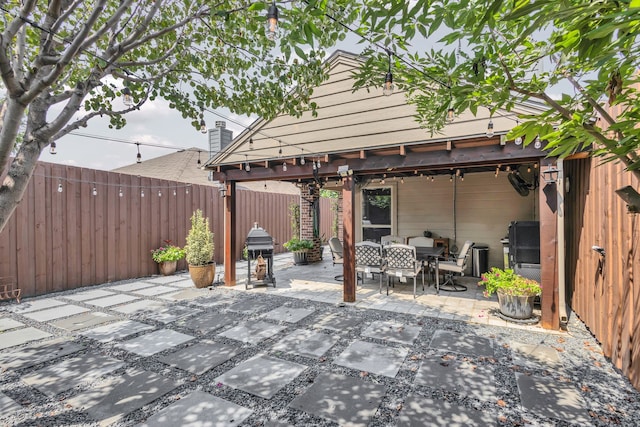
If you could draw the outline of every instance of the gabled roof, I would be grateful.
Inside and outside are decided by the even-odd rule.
[[[444,148],[449,140],[467,141],[470,146],[488,143],[485,133],[490,116],[488,109],[481,109],[475,117],[469,112],[461,114],[439,134],[431,135],[430,131],[423,129],[415,119],[416,107],[408,103],[404,93],[398,92],[388,96],[383,95],[381,89],[376,88],[353,91],[353,72],[361,63],[357,55],[338,50],[326,61],[329,77],[325,82],[314,90],[311,101],[318,104],[317,117],[313,117],[311,112],[306,112],[299,118],[286,115],[279,116],[269,121],[258,119],[225,149],[210,159],[205,166],[213,169],[240,168],[247,161],[253,165],[265,166],[286,162],[295,166],[303,155],[308,160],[318,159],[326,162],[338,158],[356,158],[364,152],[377,155],[401,146],[408,152],[430,150]],[[498,112],[492,116],[495,135],[492,144],[499,144],[501,135],[505,134],[514,126],[517,113],[535,114],[542,111],[539,105],[531,103],[519,105],[515,112]]]
[[[205,170],[197,163],[199,157],[203,166],[208,157],[208,151],[193,147],[180,151],[132,164],[112,170],[113,172],[154,178],[201,185],[218,186],[217,182],[209,181],[209,172]],[[254,191],[265,191],[274,193],[299,195],[299,189],[292,184],[278,181],[269,181],[265,187],[265,182],[257,182],[245,183],[239,188],[243,188]]]

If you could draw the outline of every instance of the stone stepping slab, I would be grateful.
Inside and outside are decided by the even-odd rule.
[[[108,425],[116,422],[123,417],[157,399],[173,390],[178,386],[177,382],[155,373],[141,370],[134,370],[103,382],[98,386],[69,399],[66,403],[74,407],[82,409],[92,418],[102,425]]]
[[[99,298],[106,297],[115,295],[113,294],[115,293],[99,289],[84,291],[75,294],[69,295],[65,295],[64,297],[71,300],[76,301],[84,301]]]
[[[435,332],[429,345],[430,348],[472,356],[481,357],[494,357],[493,340],[473,334],[456,333],[452,331],[439,330]]]
[[[221,336],[254,345],[277,334],[286,328],[285,326],[275,325],[271,323],[260,321],[248,321],[242,323],[219,334]]]
[[[334,362],[335,364],[358,370],[394,378],[397,374],[408,353],[408,348],[396,348],[368,342],[357,340],[352,343],[338,356]]]
[[[411,345],[417,338],[422,328],[421,326],[412,325],[408,325],[396,322],[382,321],[375,321],[361,333],[364,336],[402,344]]]
[[[339,332],[352,328],[362,323],[361,319],[351,316],[335,313],[328,315],[318,321],[315,325],[322,328],[327,329],[334,331]]]
[[[175,331],[167,329],[161,329],[117,344],[116,347],[129,351],[143,357],[147,357],[192,340],[195,337]]]
[[[72,332],[109,322],[117,320],[117,317],[105,313],[97,312],[88,312],[51,322],[51,325]]]
[[[593,421],[589,414],[584,402],[576,389],[569,384],[559,382],[551,378],[543,378],[516,373],[516,378],[523,409],[540,417],[551,418],[565,422],[569,420],[577,425],[591,425]]]
[[[1,392],[0,393],[0,420],[3,416],[22,409],[22,405],[21,405],[12,399]]]
[[[155,296],[171,292],[175,292],[177,290],[172,287],[161,285],[154,285],[154,286],[146,288],[136,290],[132,291],[132,293],[143,296]]]
[[[177,326],[183,327],[194,330],[200,333],[205,334],[209,333],[231,324],[235,324],[241,317],[234,313],[205,312],[196,316],[178,320],[175,324]]]
[[[451,403],[441,399],[437,401],[433,399],[412,393],[407,396],[400,412],[396,425],[416,427],[429,426],[468,427],[481,427],[497,425],[496,415],[491,412],[493,411],[471,409],[454,403]]]
[[[16,313],[26,313],[35,311],[40,310],[47,309],[67,304],[66,302],[51,298],[47,298],[45,299],[24,301],[20,304],[16,306],[8,308],[12,311]]]
[[[178,292],[176,292],[169,294],[163,294],[158,298],[170,301],[186,301],[191,300],[202,297],[209,294],[208,288],[200,289],[193,288],[191,289],[183,289]],[[176,289],[173,290],[176,291]]]
[[[68,341],[68,338],[62,338],[51,340],[33,345],[26,348],[18,349],[9,353],[0,354],[0,369],[5,370],[13,369],[17,370],[26,368],[64,356],[78,351],[84,348],[83,345]]]
[[[165,284],[171,284],[175,282],[185,281],[183,280],[185,279],[181,276],[175,275],[170,275],[168,276],[156,276],[146,279],[145,278],[145,282],[156,284],[164,285]],[[191,286],[194,286],[192,282],[191,281]]]
[[[22,315],[26,317],[39,322],[45,322],[62,318],[90,311],[90,309],[84,307],[73,305],[62,305],[57,307],[39,311],[31,312]]]
[[[222,399],[201,391],[194,391],[185,397],[170,405],[149,418],[145,423],[138,426],[141,427],[164,427],[187,426],[195,427],[220,426],[234,427],[239,425],[254,412],[252,410]]]
[[[154,327],[150,325],[130,320],[121,321],[99,327],[82,332],[80,334],[86,337],[105,343],[115,340],[122,339],[129,336],[146,330],[153,329]]]
[[[0,318],[0,333],[13,329],[25,326],[24,324],[18,321],[14,320],[10,318]]]
[[[305,365],[287,361],[273,357],[259,354],[243,362],[215,379],[213,383],[221,383],[230,387],[241,390],[253,395],[267,399],[271,398],[280,390],[292,381],[307,368]]]
[[[301,395],[297,397],[291,402],[290,407],[309,413],[316,416],[336,422],[341,426],[367,426],[371,418],[376,412],[386,392],[386,386],[362,380],[363,379],[333,373],[319,375],[315,380],[312,386]]]
[[[494,369],[493,365],[477,365],[465,360],[461,357],[449,356],[446,355],[442,356],[435,356],[428,356],[424,358],[417,372],[414,382],[417,385],[432,387],[438,387],[444,390],[458,393],[463,396],[470,396],[480,400],[489,401],[496,401],[496,393]]]
[[[273,347],[273,350],[290,353],[312,358],[318,358],[325,354],[329,349],[339,341],[339,336],[331,335],[317,331],[299,329],[286,336]]]
[[[86,304],[92,305],[104,308],[122,304],[129,303],[140,298],[134,296],[122,294],[117,294],[111,296],[85,301]]]
[[[272,304],[268,301],[255,299],[247,299],[234,303],[227,308],[227,310],[243,314],[250,314],[259,312],[267,309],[272,308]]]
[[[563,367],[557,350],[549,346],[541,344],[537,344],[533,345],[516,342],[510,342],[510,348],[512,351],[512,357],[515,364],[530,368],[531,369],[542,369],[557,370]]]
[[[296,323],[300,321],[310,315],[315,311],[314,309],[296,308],[282,306],[277,308],[262,315],[263,318],[277,321],[281,321],[289,323]]]
[[[107,289],[124,292],[131,292],[142,289],[147,288],[154,286],[152,283],[140,282],[133,282],[124,284],[112,286]]]
[[[192,279],[185,279],[187,280],[182,279],[182,280],[176,282],[166,283],[170,286],[181,288],[192,288],[195,286],[191,280]]]
[[[239,354],[244,350],[241,347],[208,341],[203,341],[199,343],[166,355],[158,359],[159,361],[186,371],[199,375],[223,363]]]
[[[158,311],[148,312],[145,313],[145,318],[163,323],[170,323],[179,319],[182,319],[200,313],[200,310],[194,310],[193,308],[178,306],[173,306]]]
[[[43,393],[51,397],[84,383],[92,381],[100,377],[124,366],[124,362],[99,354],[92,353],[65,360],[59,363],[38,370],[23,377],[22,381],[29,385],[34,387]]]
[[[21,329],[11,330],[8,332],[3,332],[0,341],[0,350],[20,345],[32,341],[38,340],[52,336],[52,335],[39,329],[31,327]]]
[[[125,314],[130,314],[144,312],[154,312],[162,309],[166,307],[164,303],[152,300],[139,300],[134,302],[133,302],[116,307],[111,309],[117,312]]]

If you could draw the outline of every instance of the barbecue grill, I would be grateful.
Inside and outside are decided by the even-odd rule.
[[[271,284],[276,287],[276,280],[273,274],[273,260],[274,246],[273,239],[263,228],[259,227],[257,223],[254,223],[254,227],[248,233],[245,244],[248,252],[247,260],[248,264],[246,287],[258,285],[267,285]],[[255,284],[252,285],[251,266],[251,261],[258,258],[258,256],[262,256],[266,263],[266,273],[263,280],[255,280]]]

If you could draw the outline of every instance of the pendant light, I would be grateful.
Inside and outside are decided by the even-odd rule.
[[[390,50],[387,50],[388,58],[388,71],[385,76],[385,80],[384,84],[383,93],[386,96],[390,96],[393,92],[394,88],[393,81],[393,76],[391,72],[391,58],[393,54]]]
[[[53,140],[50,144],[50,154],[55,155],[57,152],[56,148],[57,148],[56,144]]]
[[[492,119],[490,119],[487,126],[486,135],[487,138],[490,138],[494,136],[494,125],[492,121]]]
[[[131,91],[127,86],[125,86],[122,91],[123,102],[125,106],[130,107],[133,105],[133,99]]]
[[[136,163],[140,164],[142,161],[142,157],[141,155],[139,145],[140,147],[140,143],[136,142],[137,148],[137,150]]]
[[[269,40],[275,40],[277,35],[279,12],[274,0],[272,4],[269,7],[267,13],[266,31],[266,35]]]

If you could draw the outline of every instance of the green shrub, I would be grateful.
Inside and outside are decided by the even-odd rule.
[[[500,291],[507,295],[520,296],[532,296],[541,294],[541,288],[539,283],[534,280],[525,278],[517,274],[511,269],[502,270],[496,267],[492,267],[490,271],[482,275],[481,280],[478,285],[485,286],[484,296],[487,297],[491,295],[495,292]]]
[[[214,249],[213,234],[209,228],[209,219],[202,216],[202,211],[198,208],[191,217],[191,228],[186,239],[186,244],[185,248],[186,254],[186,260],[189,265],[198,266],[206,265],[212,261],[214,254]]]

